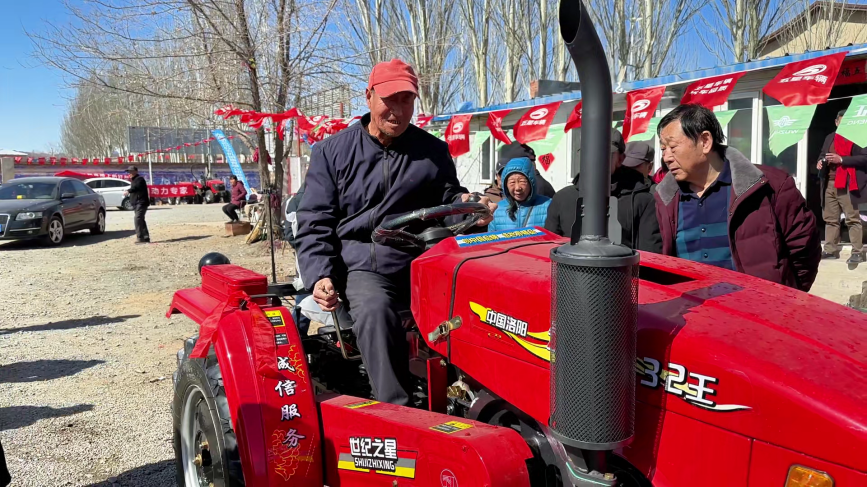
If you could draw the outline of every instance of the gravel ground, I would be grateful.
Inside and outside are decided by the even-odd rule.
[[[12,486],[175,486],[171,430],[172,373],[176,367],[175,356],[184,338],[197,333],[196,324],[179,314],[168,320],[164,316],[175,289],[198,286],[197,262],[208,251],[221,251],[234,263],[270,275],[270,261],[267,244],[245,245],[243,236],[224,238],[220,205],[155,206],[146,214],[153,244],[135,246],[131,212],[108,210],[106,234],[96,237],[85,233],[73,234],[57,249],[30,242],[0,243],[0,289],[5,290],[0,305],[0,437],[13,478]],[[282,256],[278,253],[278,276],[292,269],[291,247]]]

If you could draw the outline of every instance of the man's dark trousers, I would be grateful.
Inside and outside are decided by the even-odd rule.
[[[136,234],[138,241],[150,241],[149,233],[145,219],[145,213],[147,212],[149,204],[136,204],[134,207],[134,223]]]
[[[239,206],[232,203],[228,203],[222,207],[223,212],[229,217],[231,221],[240,221],[237,213]]]
[[[409,353],[405,330],[398,311],[409,310],[410,287],[409,268],[406,272],[393,276],[384,276],[373,272],[363,271],[352,271],[348,273],[344,303],[354,323],[353,327],[362,356],[377,400],[398,405],[408,405],[410,397],[407,391],[409,384]]]

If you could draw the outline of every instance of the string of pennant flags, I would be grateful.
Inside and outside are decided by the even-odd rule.
[[[867,82],[867,60],[845,61],[846,51],[802,61],[787,64],[761,91],[779,101],[782,105],[766,107],[770,123],[769,149],[776,155],[799,141],[808,129],[817,105],[826,102],[834,85]],[[512,144],[512,137],[519,143],[531,145],[542,140],[553,139],[582,125],[582,101],[578,102],[570,112],[559,136],[549,136],[549,129],[562,101],[532,107],[523,114],[508,134],[502,127],[503,121],[512,110],[489,111],[486,125],[492,137],[505,144]],[[653,139],[660,119],[653,116],[665,92],[666,85],[627,92],[627,107],[622,128],[624,139],[628,141]],[[686,89],[680,104],[699,104],[711,109],[725,104],[738,81],[747,72],[736,72],[693,81]],[[867,144],[867,95],[854,97],[837,133],[861,145]],[[457,157],[471,151],[469,128],[472,114],[452,116],[441,137],[447,142],[452,157]],[[727,125],[738,110],[715,111],[721,125]]]
[[[214,113],[226,119],[237,116],[240,122],[255,130],[262,128],[267,132],[276,132],[278,137],[282,140],[286,129],[286,123],[293,118],[297,119],[296,128],[296,133],[310,145],[338,132],[361,118],[357,116],[346,119],[338,118],[330,118],[324,115],[316,116],[304,116],[301,112],[294,108],[282,113],[264,113],[247,110],[236,109],[231,104],[218,109]],[[169,147],[123,156],[86,158],[53,156],[37,157],[29,157],[19,156],[14,158],[15,164],[58,165],[103,165],[131,163],[154,154],[168,159],[172,152],[179,152],[189,147],[195,147],[215,141],[217,137],[210,137],[194,142],[186,142],[173,147]],[[271,119],[273,127],[263,127],[266,119]],[[188,154],[187,159],[194,159],[196,154]],[[226,139],[234,139],[235,135],[228,135]]]
[[[867,60],[844,61],[847,51],[788,64],[762,88],[763,93],[779,101],[781,105],[766,107],[770,122],[769,147],[775,155],[800,141],[808,129],[817,105],[826,102],[834,85],[867,82]],[[525,112],[508,133],[501,125],[512,110],[489,111],[486,126],[490,135],[503,144],[511,144],[512,140],[533,146],[541,144],[540,149],[553,151],[563,134],[582,126],[582,101],[578,102],[570,112],[559,136],[548,133],[562,102],[556,102],[536,106]],[[235,117],[252,129],[274,132],[280,140],[284,140],[288,122],[295,119],[294,134],[311,146],[327,137],[347,128],[361,117],[333,118],[323,115],[307,116],[295,107],[280,113],[258,112],[226,105],[213,112],[224,119]],[[653,116],[665,92],[666,85],[627,92],[627,106],[622,129],[625,141],[650,140],[655,134],[659,119]],[[733,89],[746,72],[736,72],[698,80],[687,86],[680,104],[699,104],[712,109],[726,103]],[[154,154],[166,156],[173,152],[215,141],[215,136],[198,141],[185,143],[172,147],[123,156],[98,158],[54,157],[14,157],[16,164],[61,165],[104,165],[132,162]],[[855,96],[837,133],[862,146],[867,145],[867,95]],[[445,140],[453,158],[471,152],[470,129],[472,114],[452,115],[443,133],[431,132]],[[717,117],[723,126],[729,122],[737,110],[716,111]],[[423,129],[430,123],[434,115],[418,114],[414,124]],[[548,166],[554,157],[549,153],[536,151],[547,156]],[[478,150],[480,137],[476,134],[473,145]],[[270,119],[270,127],[264,126]]]

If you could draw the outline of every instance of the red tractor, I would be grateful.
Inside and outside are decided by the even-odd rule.
[[[186,193],[193,196],[169,198],[170,204],[176,204],[183,199],[188,204],[207,204],[225,202],[230,202],[230,194],[227,189],[224,181],[216,179],[208,179],[203,175],[196,180],[189,182],[180,182],[175,184],[179,186],[188,186],[189,190]]]
[[[459,235],[467,226],[432,228],[416,236],[405,229],[415,220],[438,220],[446,216],[488,211],[479,203],[463,203],[414,212],[377,227],[371,239],[378,242],[397,241],[427,249],[412,265],[411,309],[405,315],[414,381],[414,408],[376,402],[350,329],[343,329],[335,312],[335,325],[301,337],[277,286],[268,286],[267,277],[228,263],[201,267],[202,286],[176,292],[168,314],[182,312],[201,325],[199,336],[188,339],[178,355],[173,411],[178,483],[185,486],[430,486],[434,487],[571,486],[783,486],[822,487],[867,485],[867,393],[860,386],[867,369],[867,320],[860,312],[760,279],[675,258],[634,252],[607,239],[608,139],[611,119],[610,78],[593,26],[579,0],[561,2],[560,25],[581,76],[585,97],[581,160],[606,162],[586,165],[581,176],[587,187],[581,237],[571,240],[534,228],[487,234]]]

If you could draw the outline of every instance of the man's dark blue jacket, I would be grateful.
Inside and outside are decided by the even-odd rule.
[[[306,191],[297,213],[298,218],[297,253],[302,280],[310,290],[320,278],[329,277],[337,284],[345,283],[347,271],[362,270],[388,275],[403,271],[420,252],[409,249],[373,244],[371,237],[372,230],[384,221],[415,210],[457,202],[467,190],[459,184],[455,167],[446,143],[413,125],[386,147],[368,133],[365,126],[371,121],[368,113],[356,124],[314,145],[306,178]]]

